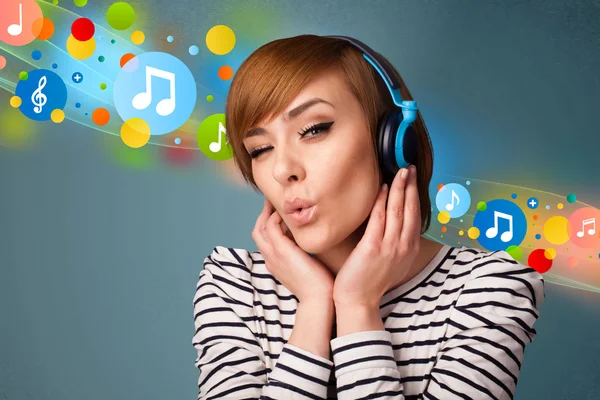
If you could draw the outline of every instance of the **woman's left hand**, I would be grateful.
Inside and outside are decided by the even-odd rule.
[[[406,177],[402,177],[402,169],[398,171],[389,190],[380,190],[374,205],[363,237],[347,259],[335,278],[333,296],[336,306],[365,307],[378,310],[382,296],[389,290],[401,282],[406,276],[419,251],[421,222],[420,206],[415,167],[411,166],[407,171]],[[389,192],[389,199],[386,209],[386,201]]]

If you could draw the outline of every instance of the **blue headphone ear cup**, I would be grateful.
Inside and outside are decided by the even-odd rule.
[[[383,182],[390,185],[399,169],[395,155],[395,146],[396,134],[402,118],[401,111],[387,111],[381,117],[378,124],[378,140],[379,164],[383,177]]]

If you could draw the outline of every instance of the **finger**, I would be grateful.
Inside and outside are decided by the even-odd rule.
[[[375,242],[381,241],[385,228],[385,210],[388,191],[387,184],[384,184],[378,193],[374,206],[373,206],[365,232],[364,237]]]
[[[293,244],[293,243],[289,237],[285,235],[281,227],[283,220],[280,214],[276,210],[269,218],[266,223],[265,228],[265,233],[270,243],[275,251],[284,248]]]
[[[270,252],[270,246],[266,237],[265,236],[265,229],[268,218],[272,215],[273,210],[272,204],[265,198],[262,211],[257,219],[254,229],[252,233],[252,236],[255,241],[261,252]]]
[[[397,243],[401,236],[405,215],[405,195],[408,171],[406,168],[401,168],[394,178],[390,189],[390,193],[387,206],[386,225],[384,236],[384,241],[387,243]],[[402,176],[404,172],[406,175]]]
[[[409,173],[406,190],[405,211],[405,219],[403,227],[402,226],[401,240],[411,240],[420,237],[421,221],[420,205],[417,182],[417,174],[416,167],[413,166],[411,171]]]

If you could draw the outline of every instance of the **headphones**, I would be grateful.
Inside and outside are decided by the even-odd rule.
[[[361,51],[365,59],[375,68],[386,84],[396,108],[383,114],[378,121],[377,134],[377,140],[379,155],[379,163],[384,182],[391,184],[396,174],[400,168],[406,167],[410,164],[416,164],[417,154],[417,137],[416,132],[412,124],[416,119],[418,107],[416,101],[403,100],[400,93],[400,83],[393,71],[392,66],[383,59],[379,54],[362,42],[354,38],[346,36],[328,35],[327,37],[345,40]]]

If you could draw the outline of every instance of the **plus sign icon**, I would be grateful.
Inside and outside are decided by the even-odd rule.
[[[72,79],[74,83],[81,83],[83,79],[83,75],[79,72],[75,72],[72,76]]]
[[[538,198],[532,197],[528,199],[527,204],[530,209],[535,209],[537,208],[539,203],[537,199]]]

